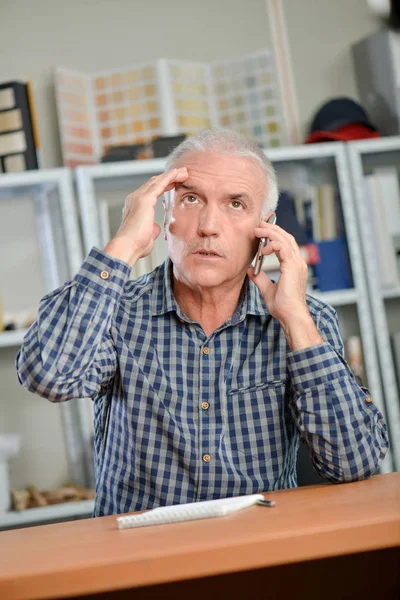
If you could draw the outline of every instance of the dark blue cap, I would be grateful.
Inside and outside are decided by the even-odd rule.
[[[361,124],[375,131],[376,127],[371,123],[367,114],[363,107],[355,101],[349,98],[343,97],[333,99],[321,106],[315,115],[310,128],[310,133],[317,131],[333,131],[339,128],[347,125],[356,123]]]

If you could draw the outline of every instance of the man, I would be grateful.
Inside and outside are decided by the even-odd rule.
[[[332,308],[306,295],[307,269],[294,238],[276,225],[265,223],[276,207],[278,194],[274,170],[256,144],[233,131],[206,131],[184,141],[169,158],[167,172],[152,178],[126,199],[121,227],[104,251],[93,248],[75,278],[42,300],[37,320],[28,333],[17,358],[19,379],[26,388],[55,402],[90,396],[94,403],[96,477],[95,516],[296,486],[296,458],[300,437],[307,443],[314,465],[321,475],[334,482],[345,482],[368,477],[376,471],[387,450],[388,440],[384,420],[363,388],[359,388],[344,359],[336,315]],[[155,206],[160,195],[165,194],[165,235],[170,256],[164,264],[134,282],[129,279],[132,265],[150,253],[161,228],[154,221]],[[254,278],[251,264],[261,236],[270,240],[263,254],[277,253],[281,274],[276,285],[262,272]]]

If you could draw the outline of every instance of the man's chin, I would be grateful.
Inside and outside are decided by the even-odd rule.
[[[188,273],[189,277],[188,278],[193,285],[203,287],[217,287],[232,279],[232,274],[227,270],[226,265],[202,265],[200,266],[192,267]]]

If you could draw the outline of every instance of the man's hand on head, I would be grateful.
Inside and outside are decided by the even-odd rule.
[[[161,228],[155,221],[155,209],[158,198],[164,193],[173,189],[176,183],[181,183],[189,177],[186,167],[181,167],[151,178],[133,193],[127,196],[124,207],[122,221],[117,233],[104,249],[106,253],[133,266],[139,258],[143,258],[152,252],[155,241],[161,232]]]
[[[253,273],[253,267],[248,268],[248,276],[258,287],[263,297],[266,307],[270,314],[280,322],[292,350],[308,347],[324,342],[317,330],[309,312],[306,301],[306,288],[308,273],[308,266],[302,257],[297,243],[293,236],[277,225],[262,222],[260,227],[255,228],[255,235],[259,238],[266,237],[270,240],[263,250],[264,255],[276,254],[280,264],[280,276],[277,283],[273,283],[265,272],[261,271],[256,277]]]

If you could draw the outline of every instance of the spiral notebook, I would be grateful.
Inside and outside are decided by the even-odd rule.
[[[276,502],[264,500],[263,494],[253,494],[244,496],[196,502],[178,505],[159,507],[140,514],[117,517],[118,528],[123,529],[185,521],[210,518],[213,517],[225,516],[255,504],[260,504],[266,506],[274,506]]]

